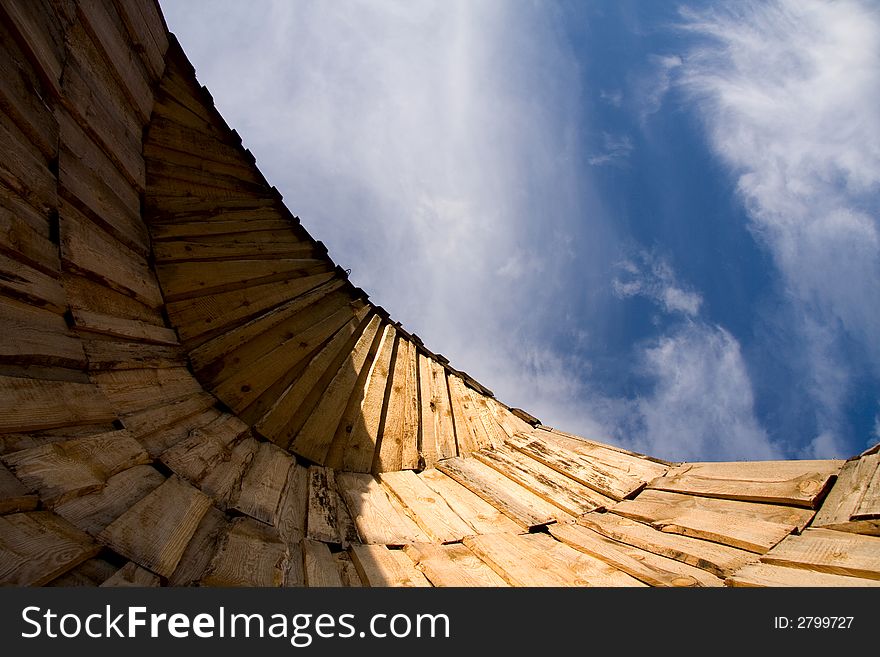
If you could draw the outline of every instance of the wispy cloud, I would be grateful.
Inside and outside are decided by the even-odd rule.
[[[649,58],[649,66],[648,73],[639,79],[635,87],[635,98],[638,103],[639,116],[642,122],[646,121],[649,116],[657,112],[662,106],[665,96],[673,85],[674,77],[678,68],[682,65],[682,58],[677,55],[654,55]]]
[[[679,283],[675,274],[668,261],[647,251],[643,250],[637,253],[633,259],[624,260],[617,265],[621,273],[612,280],[612,289],[617,298],[626,298],[636,296],[643,296],[659,304],[666,313],[681,313],[692,318],[698,314],[703,300],[699,293]]]
[[[619,165],[627,159],[633,150],[633,145],[629,136],[625,135],[616,135],[605,132],[602,135],[602,147],[588,159],[589,164],[593,166],[614,165]]]
[[[789,338],[802,344],[799,364],[809,385],[818,428],[810,453],[840,456],[852,366],[840,345],[843,340],[853,341],[876,378],[880,373],[880,216],[880,55],[880,17],[874,5],[852,0],[830,3],[813,0],[782,0],[771,3],[739,3],[722,10],[683,12],[684,28],[705,41],[687,53],[677,77],[702,114],[712,149],[736,174],[739,193],[749,213],[751,231],[773,256],[794,315],[801,318]]]

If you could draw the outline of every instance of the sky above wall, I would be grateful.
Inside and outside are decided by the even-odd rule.
[[[228,123],[236,129],[290,209],[378,305],[510,405],[524,408],[551,426],[672,460],[849,457],[880,439],[880,7],[868,0],[713,3],[446,0],[419,2],[162,0],[164,15]]]

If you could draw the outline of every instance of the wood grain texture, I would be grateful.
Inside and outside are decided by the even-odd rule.
[[[362,542],[366,544],[399,545],[415,542],[430,542],[430,538],[404,513],[399,504],[392,502],[382,485],[371,475],[342,472],[337,472],[336,477],[339,493],[342,497],[355,524]]]
[[[420,386],[422,439],[421,444],[421,457],[425,468],[431,468],[438,460],[457,456],[454,425],[445,370],[439,363],[419,353],[419,376]]]
[[[362,581],[370,587],[429,587],[430,583],[407,556],[400,550],[391,550],[381,545],[352,545],[350,549],[351,558]]]
[[[203,577],[217,550],[229,524],[224,514],[213,506],[206,512],[189,542],[176,568],[168,580],[169,586],[189,586],[197,582]]]
[[[420,472],[417,476],[446,501],[449,506],[471,527],[476,534],[509,533],[513,534],[521,531],[521,527],[493,506],[451,478],[436,469],[431,469]]]
[[[305,585],[309,587],[344,587],[336,560],[325,543],[308,539],[303,540]]]
[[[133,587],[137,588],[152,587],[158,587],[162,584],[160,578],[155,574],[143,568],[132,562],[128,562],[100,585],[103,587]]]
[[[235,518],[229,526],[204,576],[199,583],[204,586],[237,587],[276,587],[282,584],[287,566],[288,550],[278,537],[277,530],[250,518]]]
[[[204,515],[211,506],[210,498],[177,477],[172,477],[136,503],[99,533],[99,540],[133,561],[164,577],[171,576]]]
[[[282,493],[287,482],[289,469],[295,464],[295,459],[273,444],[262,442],[259,447],[242,481],[239,496],[233,507],[237,510],[256,519],[271,525],[276,524],[277,518],[276,513]]]
[[[728,577],[725,581],[725,585],[735,587],[880,587],[880,581],[873,579],[869,579],[809,570],[764,563],[755,563],[746,565]]]
[[[407,514],[435,543],[450,543],[459,541],[465,536],[474,534],[474,530],[449,506],[447,502],[412,471],[387,472],[377,475],[380,482],[402,505]]]
[[[880,537],[867,536],[825,529],[808,529],[798,536],[790,536],[761,558],[761,562],[827,573],[880,580]]]
[[[108,423],[116,420],[116,415],[108,400],[94,384],[12,377],[0,375],[0,432],[21,432],[68,426]]]
[[[0,464],[0,515],[18,512],[35,510],[40,501],[39,497],[35,494],[7,469],[5,465]]]
[[[81,342],[68,328],[63,318],[56,313],[20,302],[0,297],[0,331],[4,337],[0,345],[0,362],[27,365],[44,365],[86,369],[86,358]]]
[[[416,469],[418,464],[419,416],[417,365],[415,348],[411,341],[398,336],[394,365],[385,413],[384,422],[381,427],[379,442],[375,455],[372,468],[374,472],[393,472],[404,469]]]
[[[435,587],[505,587],[509,585],[495,572],[466,547],[460,544],[442,545],[420,543],[408,545],[402,548],[406,555],[410,557],[417,567]]]

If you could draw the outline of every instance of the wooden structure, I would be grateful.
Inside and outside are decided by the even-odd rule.
[[[0,4],[0,143],[0,582],[11,585],[404,586],[868,586],[880,584],[880,475],[877,448],[847,461],[670,464],[557,431],[495,399],[491,392],[423,345],[355,287],[288,210],[215,108],[153,0],[3,0]]]

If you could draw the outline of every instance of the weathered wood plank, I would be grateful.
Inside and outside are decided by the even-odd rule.
[[[573,519],[567,513],[545,501],[501,474],[476,460],[458,457],[438,462],[437,469],[454,479],[502,512],[523,528],[529,529],[541,526],[554,521],[569,521]]]
[[[326,544],[318,541],[307,539],[303,541],[305,584],[309,587],[344,587],[336,561]]]
[[[328,465],[342,468],[348,471],[365,473],[371,471],[376,447],[378,441],[380,424],[383,412],[396,332],[392,325],[387,324],[382,332],[375,356],[372,360],[366,374],[363,389],[353,394],[351,400],[340,424],[328,457]]]
[[[178,241],[195,241],[206,244],[221,244],[233,242],[243,236],[249,240],[257,240],[270,241],[280,236],[293,234],[293,224],[285,218],[275,208],[259,208],[240,211],[232,211],[194,221],[183,220],[170,223],[151,225],[150,230],[155,244],[174,243]]]
[[[176,476],[172,476],[160,486],[148,494],[106,527],[98,535],[99,539],[116,551],[142,566],[164,577],[172,575],[202,518],[211,506],[210,498]]]
[[[67,307],[63,288],[57,279],[5,255],[0,252],[0,292],[8,297],[16,299],[40,308],[44,308],[58,314],[62,314]]]
[[[831,481],[843,465],[841,461],[795,461],[791,462],[737,462],[725,463],[685,464],[650,483],[651,488],[701,496],[795,505],[815,508]]]
[[[39,504],[39,497],[35,494],[8,470],[5,465],[0,464],[0,515],[34,510]]]
[[[578,523],[603,535],[623,543],[700,568],[722,577],[733,572],[746,563],[756,561],[759,556],[750,552],[728,546],[677,534],[664,533],[646,524],[610,513],[599,513],[593,512],[578,518]]]
[[[198,483],[215,467],[222,461],[229,460],[235,445],[243,439],[248,427],[233,415],[226,414],[205,426],[191,431],[187,437],[164,452],[159,459],[176,474],[194,483]]]
[[[143,568],[132,562],[128,562],[109,578],[100,585],[102,587],[159,587],[161,584],[160,578],[155,574]]]
[[[348,352],[347,348],[365,325],[365,319],[368,315],[369,307],[365,305],[357,314],[355,318],[336,333],[331,340],[312,356],[297,380],[281,393],[272,407],[254,425],[257,431],[282,447],[287,448],[317,403],[326,384],[338,371],[338,365]]]
[[[85,353],[79,339],[69,331],[63,318],[56,313],[12,300],[0,297],[0,332],[3,336],[0,346],[0,362],[27,365],[33,364],[86,369]]]
[[[94,279],[118,291],[132,296],[150,308],[159,308],[163,302],[159,286],[144,257],[98,227],[67,202],[63,202],[61,208],[61,249],[62,259],[69,270]]]
[[[103,284],[81,275],[65,272],[62,276],[62,280],[70,308],[80,308],[125,319],[132,319],[159,326],[164,325],[164,319],[159,309],[150,307],[135,298],[128,293],[119,292]]]
[[[405,471],[387,472],[377,475],[380,482],[398,499],[407,513],[416,523],[434,542],[447,543],[459,541],[465,536],[474,534],[474,530],[448,505],[446,501],[413,472],[405,469]]]
[[[681,534],[719,543],[763,554],[796,529],[796,524],[762,520],[761,518],[744,516],[689,506],[680,507],[673,504],[641,500],[639,495],[638,499],[622,501],[610,509],[614,514],[645,522],[664,532]]]
[[[28,513],[17,513],[0,517],[0,581],[13,586],[40,586],[47,583],[98,553],[100,546],[93,542],[89,536],[50,511],[36,511]]]
[[[62,13],[47,12],[42,4],[23,0],[14,0],[4,3],[0,8],[16,32],[20,34],[26,49],[25,53],[49,91],[57,97],[60,93],[60,81],[65,54],[64,31],[61,22]]]
[[[880,537],[867,536],[825,529],[814,529],[808,528],[800,536],[790,536],[761,558],[761,562],[828,573],[880,580]]]
[[[160,80],[165,68],[165,61],[164,56],[169,46],[161,16],[153,3],[129,3],[124,0],[113,0],[114,7],[126,29],[128,42],[132,44],[132,48],[140,57],[146,71],[154,84]]]
[[[182,341],[186,342],[192,347],[197,347],[205,341],[227,330],[257,317],[268,311],[328,282],[334,277],[336,273],[329,272],[312,276],[286,280],[213,295],[208,295],[189,300],[167,304],[169,319],[176,326]],[[329,292],[345,284],[342,279],[336,279]]]
[[[0,432],[21,432],[68,426],[107,423],[116,420],[116,415],[107,399],[94,384],[0,376]]]
[[[38,491],[44,503],[51,505],[101,489],[109,478],[117,473],[134,466],[148,463],[150,459],[147,453],[128,431],[122,430],[53,443],[5,455],[3,460],[26,486]]]
[[[529,437],[519,434],[508,440],[509,444],[528,456],[572,479],[615,500],[620,500],[632,495],[644,486],[644,480],[632,475],[627,471],[608,463],[566,450],[561,446],[544,437],[533,434]]]
[[[875,580],[803,569],[763,563],[754,563],[745,566],[734,573],[725,580],[725,585],[735,587],[880,587],[880,581]]]
[[[352,545],[350,549],[352,560],[362,581],[370,587],[429,587],[430,584],[422,573],[416,569],[412,561],[400,550],[391,550],[381,545]]]
[[[256,519],[272,525],[276,524],[276,513],[282,493],[287,481],[289,469],[295,464],[295,459],[272,443],[260,443],[256,454],[242,481],[240,494],[233,508]]]
[[[125,340],[119,340],[95,338],[83,338],[82,344],[88,363],[88,371],[94,371],[172,368],[184,367],[186,363],[186,354],[178,344],[174,346],[133,342]]]
[[[445,369],[437,362],[419,353],[419,375],[421,390],[421,426],[422,430],[421,455],[426,468],[433,467],[437,460],[457,456],[454,426]]]
[[[200,584],[204,586],[230,587],[235,586],[262,587],[276,587],[282,584],[287,566],[288,554],[287,548],[280,540],[275,528],[256,521],[250,518],[235,518],[229,526]]]
[[[533,545],[537,549],[541,550],[563,570],[568,572],[571,579],[569,586],[632,587],[645,587],[644,583],[602,560],[585,553],[580,552],[544,533],[522,535],[522,540]]]
[[[214,262],[182,262],[157,265],[157,272],[164,294],[166,302],[173,302],[205,295],[218,293],[296,277],[304,277],[332,271],[333,267],[328,260],[311,258],[299,259],[252,260],[241,260]]]
[[[277,525],[281,540],[290,547],[302,541],[306,534],[306,522],[308,510],[309,469],[295,463],[289,471],[287,483],[278,506]]]
[[[58,246],[50,240],[50,223],[47,216],[38,212],[4,185],[0,183],[0,248],[9,256],[51,276],[57,276],[61,269]]]
[[[458,453],[463,456],[474,452],[483,447],[490,445],[490,439],[482,423],[479,419],[470,390],[459,376],[450,374],[447,378],[449,388],[456,438],[458,446]]]
[[[48,161],[16,123],[3,112],[0,112],[0,147],[5,156],[0,162],[0,181],[6,187],[12,190],[40,213],[46,215],[57,206],[57,188],[54,177],[48,166]]]
[[[177,148],[171,147],[157,136],[148,140],[144,145],[144,156],[150,163],[151,170],[160,165],[156,171],[160,171],[162,166],[180,166],[196,170],[202,173],[231,177],[254,183],[262,183],[263,179],[255,166],[248,165],[244,157],[214,158],[203,157],[195,150],[188,152],[182,150],[183,144],[176,144]]]
[[[201,428],[218,419],[223,414],[218,409],[211,407],[200,412],[180,418],[176,418],[167,426],[143,435],[136,435],[137,440],[144,446],[152,458],[156,459],[165,451],[187,437],[192,430]]]
[[[871,479],[871,470],[877,467],[870,455],[845,462],[836,481],[813,519],[812,526],[843,531],[880,535],[880,523],[869,520],[851,520]]]
[[[142,441],[145,437],[172,426],[209,409],[217,402],[209,393],[197,392],[161,402],[153,406],[124,415],[123,423],[137,439]],[[143,402],[149,404],[152,400]]]
[[[578,515],[602,508],[606,508],[615,504],[614,500],[567,477],[540,462],[530,458],[512,448],[502,446],[497,448],[487,448],[474,453],[474,457],[522,486],[546,501],[573,515]]]
[[[334,470],[320,466],[309,466],[308,471],[308,495],[307,536],[310,540],[328,543],[342,543],[338,523],[338,509],[340,502],[336,487]]]
[[[873,473],[866,475],[867,482],[857,507],[852,514],[852,519],[856,521],[863,520],[873,520],[880,519],[880,454],[875,453],[864,457],[859,460],[865,460],[869,474],[871,469],[871,463],[873,463]]]
[[[414,469],[418,467],[419,411],[417,365],[415,346],[402,336],[398,336],[395,360],[385,413],[384,421],[381,426],[379,441],[374,457],[373,472],[392,472],[405,469]]]
[[[147,343],[175,346],[179,344],[176,333],[173,329],[146,323],[138,320],[123,319],[110,315],[75,308],[72,312],[75,328],[81,331]]]
[[[200,580],[204,575],[219,546],[220,542],[228,528],[228,523],[224,514],[213,506],[204,515],[186,548],[175,570],[168,580],[169,586],[189,586]]]
[[[338,490],[353,519],[362,542],[366,544],[399,545],[415,542],[431,542],[429,538],[392,501],[380,483],[372,475],[340,472],[336,476]]]
[[[150,465],[139,465],[123,471],[109,478],[103,488],[93,493],[70,499],[55,506],[55,512],[91,535],[96,535],[103,529],[164,482],[166,478]]]
[[[151,369],[112,371],[93,373],[92,378],[117,410],[123,414],[137,412],[166,403],[172,400],[204,392],[200,384],[186,368],[169,368],[167,369]]]
[[[302,539],[297,542],[289,545],[289,556],[286,570],[284,576],[283,586],[288,587],[305,587],[304,553]]]
[[[505,533],[517,533],[522,529],[500,511],[480,497],[476,495],[453,479],[435,469],[429,469],[419,473],[418,477],[443,498],[452,509],[478,534]]]
[[[337,552],[334,556],[343,586],[348,587],[363,587],[364,585],[351,558],[347,552]]]
[[[669,587],[691,587],[700,586],[707,575],[697,576],[681,572],[683,568],[693,568],[668,559],[671,568],[651,561],[651,557],[658,560],[664,558],[606,538],[598,533],[578,525],[565,524],[551,526],[547,529],[554,538],[579,551],[597,558],[643,582],[652,586]],[[722,583],[718,580],[716,586]]]
[[[456,544],[442,546],[422,543],[408,545],[403,548],[404,553],[411,558],[418,568],[435,587],[505,587],[509,585],[464,545]]]
[[[203,492],[212,497],[214,503],[219,509],[226,510],[230,509],[239,496],[244,476],[251,464],[260,446],[259,442],[249,436],[245,436],[240,440],[234,442],[231,448],[225,451],[223,455],[204,475],[202,479],[198,481],[198,486]]]
[[[376,340],[381,321],[379,315],[374,315],[365,328],[352,349],[328,384],[314,409],[291,443],[290,449],[299,455],[318,463],[323,463],[325,459],[350,396],[363,367],[373,356],[378,345]]]
[[[520,536],[509,534],[492,534],[464,538],[463,544],[477,556],[510,586],[526,587],[545,586],[558,587],[573,586],[573,577],[570,571],[562,568],[541,549],[526,541]]]

